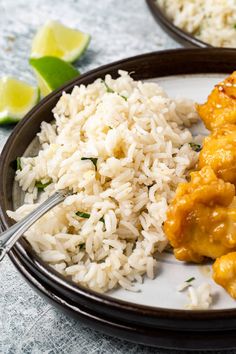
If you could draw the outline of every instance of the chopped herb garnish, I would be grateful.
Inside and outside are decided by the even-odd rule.
[[[122,97],[126,102],[128,98],[126,96],[119,94],[121,98]]]
[[[76,215],[82,218],[89,219],[91,215],[88,213],[78,211],[77,213],[76,211]],[[98,220],[102,222],[103,222],[104,226],[105,229],[105,222],[104,217],[102,217]]]
[[[233,27],[234,27],[235,30],[236,28],[236,24],[235,23]]]
[[[191,281],[195,280],[195,277],[192,277],[188,279],[184,282],[188,283],[193,282]]]
[[[90,219],[90,214],[88,213],[86,213],[78,211],[77,213],[76,211],[76,215],[80,217],[88,219],[89,217]]]
[[[115,91],[110,87],[109,87],[105,81],[103,81],[104,84],[108,93],[115,93]]]
[[[21,158],[19,157],[18,156],[15,160],[11,161],[10,165],[12,169],[13,169],[15,170],[13,171],[22,170],[21,162]]]
[[[16,163],[17,170],[21,170],[20,171],[22,170],[21,159],[22,158],[18,157],[17,156]]]
[[[148,188],[149,191],[151,187],[155,185],[155,183],[150,184],[152,185],[147,186]]]
[[[188,144],[191,146],[190,147],[195,151],[197,152],[201,151],[202,148],[200,144],[197,144],[193,142],[192,142]]]
[[[86,246],[85,243],[79,245],[81,251],[84,250],[85,250]]]
[[[88,157],[82,157],[81,160],[89,160],[94,164],[95,168],[96,172],[97,170],[97,162],[98,158]]]
[[[76,211],[76,215],[80,217],[88,219],[89,217],[90,219],[91,214],[83,212],[78,211],[77,213]],[[105,225],[105,222],[104,217],[102,217],[98,220],[104,223]]]
[[[104,84],[108,93],[116,93],[112,88],[108,86],[106,82],[103,80],[102,81]],[[125,96],[118,93],[118,95],[124,99],[126,102],[128,98]]]
[[[35,187],[39,189],[37,190],[43,191],[46,187],[52,183],[51,181],[47,182],[48,183],[43,183],[40,181],[39,181],[35,183]]]
[[[106,231],[105,222],[105,221],[104,217],[102,217],[98,220],[103,223],[103,231]]]

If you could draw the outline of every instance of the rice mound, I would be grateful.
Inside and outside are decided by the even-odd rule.
[[[155,0],[164,10],[166,14],[173,22],[176,26],[195,36],[199,39],[216,47],[227,47],[236,48],[236,1],[234,0],[178,0]]]
[[[41,148],[36,157],[21,157],[21,167],[16,174],[16,180],[25,193],[25,203],[15,211],[8,211],[8,215],[17,221],[21,219],[34,209],[42,201],[59,189],[69,188],[74,194],[67,197],[65,201],[46,214],[25,233],[25,237],[42,259],[59,272],[75,282],[100,292],[104,292],[119,286],[129,290],[136,290],[135,281],[141,282],[144,273],[150,278],[154,278],[158,255],[168,244],[162,229],[169,200],[173,197],[178,183],[185,181],[187,171],[195,165],[198,155],[188,144],[194,140],[188,127],[198,119],[192,101],[180,99],[176,100],[170,99],[157,83],[134,81],[127,72],[119,71],[119,77],[115,80],[108,74],[104,80],[98,79],[92,84],[75,86],[71,94],[63,93],[53,112],[55,120],[51,124],[43,122],[38,136]],[[37,186],[39,182],[45,187],[42,193]]]

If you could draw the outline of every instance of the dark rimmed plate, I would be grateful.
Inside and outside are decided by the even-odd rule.
[[[200,350],[213,352],[211,351],[215,349],[220,350],[226,350],[230,354],[233,354],[227,350],[233,350],[236,348],[235,340],[235,330],[212,332],[188,332],[186,336],[186,331],[180,330],[154,329],[145,327],[141,324],[130,324],[125,321],[115,320],[107,314],[102,316],[92,310],[59,295],[45,283],[20,262],[16,251],[11,252],[11,260],[31,287],[35,289],[38,294],[43,297],[49,302],[68,315],[79,320],[85,324],[108,335],[113,336],[130,341],[160,348],[180,350],[186,349],[191,350]]]
[[[160,7],[155,0],[146,0],[148,6],[155,19],[160,25],[172,38],[176,40],[181,44],[187,47],[194,47],[205,48],[212,47],[211,45],[204,42],[198,39],[190,34],[175,26],[171,20],[169,20],[163,11]]]
[[[192,345],[182,337],[182,344],[178,343],[178,347],[196,349],[206,347],[206,331],[213,333],[222,331],[229,342],[224,344],[226,348],[236,347],[235,339],[230,340],[230,333],[236,329],[236,309],[230,307],[212,311],[189,311],[143,305],[139,303],[117,299],[113,296],[99,294],[67,281],[43,263],[34,253],[26,241],[22,239],[15,247],[10,256],[21,269],[28,269],[31,274],[31,279],[38,279],[38,284],[44,284],[54,299],[58,297],[64,299],[64,309],[68,308],[67,301],[72,303],[76,306],[84,308],[86,312],[93,312],[101,319],[108,317],[111,322],[116,323],[121,322],[131,329],[127,338],[143,342],[135,328],[140,327],[144,328],[147,333],[152,333],[153,341],[149,335],[150,344],[175,348],[167,334],[162,336],[166,340],[157,340],[159,331],[163,333],[177,332],[181,330],[188,331],[189,335],[197,339]],[[186,77],[193,74],[197,76],[206,75],[219,75],[225,73],[229,73],[235,69],[236,55],[234,50],[226,49],[219,51],[215,49],[197,50],[180,50],[157,52],[139,56],[114,63],[92,71],[74,80],[64,87],[48,96],[42,101],[17,125],[4,148],[0,162],[0,168],[2,172],[2,177],[0,181],[0,208],[2,223],[5,228],[11,224],[11,220],[6,216],[6,210],[13,208],[12,191],[14,173],[11,164],[17,156],[22,155],[38,131],[43,120],[50,121],[52,117],[51,110],[55,105],[63,89],[69,93],[75,84],[89,84],[99,77],[103,78],[108,73],[116,77],[118,69],[134,72],[133,77],[137,79],[159,79],[164,77],[168,80],[173,82],[169,87],[174,87],[176,80],[170,76],[176,75]],[[211,341],[207,348],[220,348]],[[73,314],[77,316],[76,309]],[[111,334],[116,333],[111,330]]]

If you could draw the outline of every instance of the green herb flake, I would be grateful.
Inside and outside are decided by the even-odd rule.
[[[111,87],[110,88],[104,80],[103,82],[106,88],[106,91],[109,93],[115,93],[115,92]]]
[[[84,242],[83,244],[81,244],[79,245],[80,251],[81,251],[85,250],[86,246]]]
[[[106,80],[101,80],[101,81],[105,86],[107,92],[110,93],[115,93],[115,91],[110,87],[108,85],[105,81]]]
[[[102,81],[106,88],[107,93],[116,93],[112,88],[108,86],[106,82],[103,80]],[[124,99],[126,102],[128,98],[125,96],[118,93],[118,95]]]
[[[46,187],[52,183],[51,181],[50,181],[46,183],[42,183],[41,181],[37,181],[35,184],[35,187],[38,188],[39,191],[43,191]]]
[[[153,184],[147,186],[148,190],[149,191],[151,187],[152,187],[156,184],[155,183],[151,183]]]
[[[119,94],[121,98],[122,97],[126,102],[128,98],[126,96],[122,95]]]
[[[193,281],[194,279],[195,281],[195,277],[192,277],[188,279],[185,281],[185,283],[189,283]]]
[[[105,221],[104,217],[102,217],[98,220],[102,222],[103,222],[103,231],[106,231]]]
[[[16,159],[16,169],[22,171],[21,159],[22,158],[18,157]]]
[[[195,151],[197,152],[201,151],[202,148],[200,144],[197,144],[193,142],[192,142],[188,144],[191,146],[190,147]]]
[[[76,211],[76,215],[82,218],[84,218],[89,219],[91,215],[88,213],[78,211],[77,213]],[[98,220],[104,223],[105,226],[105,222],[104,217],[102,217]]]
[[[90,218],[90,214],[88,213],[86,213],[78,211],[77,213],[76,211],[76,215],[82,218],[86,218],[86,219]]]
[[[19,157],[18,156],[15,160],[11,161],[10,166],[14,171],[20,170],[21,172],[22,168],[21,163],[21,158]]]
[[[94,164],[95,168],[96,172],[97,170],[97,164],[98,158],[88,157],[82,157],[81,160],[89,160]]]
[[[236,29],[236,24],[234,24],[233,28]]]

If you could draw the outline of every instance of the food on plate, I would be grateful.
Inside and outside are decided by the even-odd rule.
[[[185,0],[156,0],[157,4],[161,7],[168,18],[178,27],[202,41],[216,47],[236,47],[236,2],[231,0]]]
[[[210,284],[206,283],[202,284],[196,288],[192,286],[188,287],[188,296],[190,301],[189,302],[186,306],[187,309],[194,310],[199,310],[208,309],[212,303],[212,297]]]
[[[187,289],[188,301],[188,302],[185,307],[186,308],[190,310],[208,309],[211,306],[212,302],[212,290],[210,284],[203,282],[203,283],[196,287],[194,283],[196,279],[195,277],[191,277],[183,282],[182,284],[179,284],[176,290],[179,292],[186,292]]]
[[[68,188],[73,192],[65,201],[46,214],[26,232],[25,236],[33,248],[45,262],[62,274],[75,282],[100,292],[105,292],[119,286],[136,292],[135,282],[141,282],[143,275],[154,278],[158,255],[167,245],[169,241],[178,260],[200,263],[209,258],[214,260],[214,279],[235,298],[236,226],[235,163],[236,125],[229,119],[234,102],[233,82],[236,72],[215,88],[205,104],[196,107],[211,132],[201,145],[199,139],[192,136],[189,127],[199,119],[194,104],[190,100],[171,99],[157,83],[134,81],[127,72],[120,71],[118,79],[114,79],[109,75],[87,86],[75,86],[71,94],[64,93],[53,110],[54,120],[50,123],[43,122],[38,136],[40,149],[37,156],[17,158],[16,180],[25,193],[25,203],[15,211],[8,211],[8,215],[17,221],[21,219],[56,190]],[[191,277],[182,285],[181,290],[188,288],[190,301],[188,309],[208,308],[212,302],[210,287],[206,284],[196,288],[190,283],[195,277]],[[225,100],[221,114],[215,110],[222,92],[221,103]],[[228,89],[218,90],[224,86]]]
[[[230,182],[236,185],[236,125],[231,124],[227,124],[215,129],[209,136],[205,138],[199,157],[198,168],[200,169],[205,166],[209,166],[213,169],[215,174],[220,178],[227,182]]]
[[[217,283],[226,289],[226,290],[232,297],[236,299],[236,252],[232,252],[225,255],[224,255],[216,260],[213,266],[213,278],[215,281]]]
[[[43,27],[39,29],[36,35],[33,40],[31,51],[31,58],[38,58],[46,56],[50,56],[57,57],[63,60],[68,62],[72,62],[78,59],[84,53],[88,46],[90,41],[90,35],[82,32],[78,30],[67,27],[63,25],[57,21],[48,21]]]
[[[207,102],[201,105],[197,105],[197,110],[206,127],[210,130],[212,130],[228,123],[232,124],[236,124],[236,70],[228,77],[222,82],[215,86],[215,87],[209,96]],[[235,31],[235,38],[236,36],[236,29]]]
[[[173,198],[178,184],[185,181],[189,170],[195,166],[198,156],[193,144],[196,143],[188,127],[198,119],[193,102],[185,99],[171,99],[157,83],[135,81],[123,70],[117,80],[108,75],[103,80],[99,79],[87,86],[75,86],[71,94],[64,93],[54,109],[54,120],[51,124],[43,122],[38,136],[41,146],[37,156],[20,158],[16,175],[16,180],[25,192],[25,203],[15,211],[9,211],[8,214],[17,221],[21,219],[36,207],[36,205],[58,189],[68,188],[75,193],[44,216],[24,234],[26,238],[41,258],[62,274],[75,282],[100,292],[108,291],[118,286],[135,291],[134,281],[141,282],[144,274],[151,278],[155,277],[156,253],[163,250],[168,242],[163,230],[163,226],[169,201]]]
[[[205,138],[199,156],[199,160],[197,165],[198,171],[192,172],[190,181],[179,185],[175,196],[170,204],[164,227],[166,235],[174,249],[175,257],[182,261],[203,262],[205,258],[216,259],[213,268],[213,277],[216,282],[224,287],[232,297],[236,299],[236,198],[235,194],[236,176],[236,123],[236,103],[236,72],[216,86],[205,104],[196,107],[207,128],[213,131]]]
[[[65,83],[75,77],[79,76],[79,71],[70,64],[60,59],[55,57],[46,56],[36,59],[33,58],[29,61],[35,72],[38,81],[38,85],[40,89],[41,96],[45,96]]]
[[[174,253],[176,258],[182,261],[202,262],[205,256],[214,259],[236,248],[236,199],[234,199],[235,191],[234,185],[217,178],[213,171],[210,167],[206,166],[199,171],[191,173],[191,180],[186,183],[182,183],[178,186],[175,197],[172,201],[167,214],[167,219],[165,223],[164,228],[166,235],[174,249]]]
[[[4,124],[15,123],[22,119],[25,115],[39,100],[39,90],[36,88],[22,81],[10,76],[6,76],[0,79],[0,124]]]

